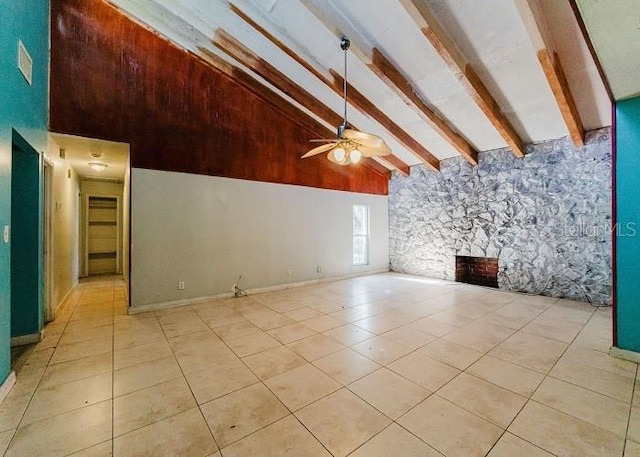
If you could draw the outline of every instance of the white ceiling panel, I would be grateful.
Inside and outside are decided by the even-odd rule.
[[[379,48],[406,77],[421,98],[479,151],[503,147],[506,143],[426,38],[398,0],[236,0],[235,5],[325,76],[330,68],[343,75],[343,55],[335,29],[341,27],[356,35],[349,37],[367,55],[373,46]],[[537,141],[567,136],[567,129],[537,58],[535,50],[513,2],[506,0],[423,0],[478,74],[524,141]],[[211,41],[217,28],[222,28],[337,113],[342,114],[342,98],[234,13],[226,0],[111,0],[121,9],[183,47],[196,52],[203,47],[251,74],[251,70],[244,67],[215,47]],[[586,128],[597,128],[610,124],[606,92],[570,9],[562,0],[540,0],[571,87]],[[456,156],[458,152],[432,128],[359,58],[356,53],[349,52],[349,82],[419,143],[440,159]],[[411,165],[421,162],[375,120],[349,106],[349,118],[358,128],[384,137],[399,158]],[[277,91],[258,76],[254,75],[257,80]],[[296,101],[283,97],[309,112]],[[596,0],[585,0],[580,3],[591,3]]]

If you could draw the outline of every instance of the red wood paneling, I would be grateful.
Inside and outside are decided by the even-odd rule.
[[[132,167],[192,173],[386,195],[388,190],[388,179],[361,165],[342,167],[329,162],[323,155],[301,160],[300,156],[310,148],[309,139],[323,136],[325,132],[316,132],[300,124],[252,91],[223,73],[136,23],[101,0],[57,0],[51,2],[51,25],[50,130],[58,132],[130,143]]]

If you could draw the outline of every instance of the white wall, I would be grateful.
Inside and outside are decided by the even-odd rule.
[[[363,272],[388,267],[388,216],[387,197],[286,185],[133,168],[131,183],[132,209],[131,284],[131,306],[162,303],[229,292],[238,274],[242,274],[241,288],[248,289],[358,272]],[[352,204],[370,204],[371,222],[370,266],[352,266]],[[177,281],[185,281],[185,290],[177,290]],[[321,275],[315,271],[318,265],[323,269]]]
[[[79,178],[67,160],[59,158],[59,149],[55,143],[49,142],[49,155],[53,163],[52,230],[53,237],[52,244],[52,266],[53,286],[51,307],[54,313],[68,293],[78,283],[79,269],[78,247],[79,243]]]

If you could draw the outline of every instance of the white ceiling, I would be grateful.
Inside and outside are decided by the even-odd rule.
[[[66,159],[76,172],[81,178],[104,179],[123,181],[125,176],[129,154],[129,146],[128,144],[55,133],[50,133],[50,139],[58,149],[64,149],[65,153]],[[104,163],[108,165],[106,169],[100,172],[93,170],[88,164],[95,161]],[[92,153],[97,154],[101,154],[99,158],[92,157]]]
[[[343,73],[343,57],[338,38],[305,4],[318,5],[329,15],[337,28],[351,28],[353,42],[381,49],[407,77],[422,97],[478,150],[483,151],[506,146],[505,142],[427,40],[398,0],[238,0],[233,3],[323,73],[332,68]],[[525,142],[538,141],[565,136],[568,132],[516,7],[512,0],[428,0],[430,9],[474,68]],[[199,54],[201,46],[237,66],[242,67],[213,45],[211,40],[217,28],[222,28],[261,57],[269,62],[338,113],[342,113],[342,102],[339,96],[232,12],[225,0],[109,0],[116,6],[139,21],[156,30],[180,46]],[[539,0],[586,128],[597,128],[610,125],[610,103],[567,0]],[[457,156],[458,152],[444,140],[362,62],[350,52],[348,80],[421,144],[440,159]],[[410,165],[417,164],[418,160],[377,123],[350,106],[349,119],[361,129],[384,137],[398,157]]]
[[[578,0],[579,9],[606,75],[615,99],[619,100],[640,95],[640,38],[640,0]]]

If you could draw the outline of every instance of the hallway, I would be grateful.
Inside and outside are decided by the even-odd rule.
[[[16,385],[0,408],[0,453],[9,456],[278,456],[286,452],[297,456],[476,455],[480,456],[547,455],[620,456],[640,453],[640,410],[635,391],[637,365],[609,357],[611,310],[577,302],[510,293],[456,283],[392,274],[383,274],[128,316],[123,281],[107,279],[79,284],[55,322],[47,326],[45,339],[26,353]]]

